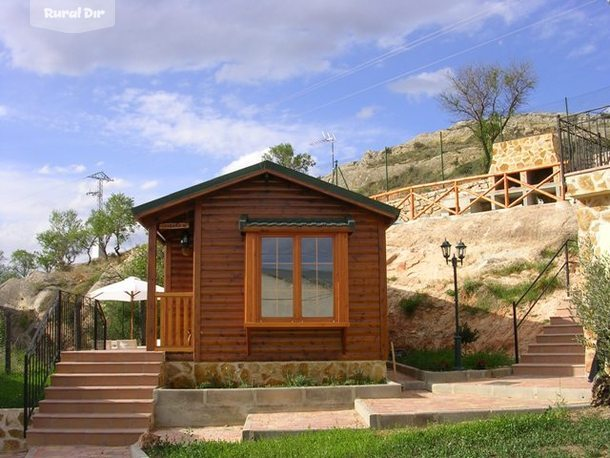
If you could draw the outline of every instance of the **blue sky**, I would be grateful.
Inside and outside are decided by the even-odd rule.
[[[401,143],[417,134],[449,126],[453,120],[441,110],[434,97],[447,86],[447,74],[462,65],[530,60],[540,80],[525,110],[561,112],[568,96],[571,112],[610,104],[610,6],[606,0],[393,0],[257,1],[117,0],[115,27],[75,35],[30,27],[28,0],[3,0],[0,11],[0,248],[6,255],[19,248],[36,249],[35,234],[46,228],[50,210],[73,208],[86,218],[96,201],[85,194],[95,186],[86,176],[102,170],[115,180],[106,186],[106,194],[122,191],[141,203],[257,161],[267,147],[290,141],[297,151],[310,151],[319,162],[314,174],[326,174],[330,168],[329,145],[310,146],[326,130],[337,136],[336,150],[340,163],[357,159],[366,151]]]

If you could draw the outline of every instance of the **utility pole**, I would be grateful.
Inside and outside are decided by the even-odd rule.
[[[86,195],[96,196],[98,201],[98,210],[101,210],[103,205],[103,192],[104,182],[112,182],[113,180],[106,174],[102,170],[94,174],[87,176],[87,178],[97,180],[97,191],[91,191],[86,193]]]
[[[390,191],[389,190],[389,185],[388,166],[388,155],[391,151],[391,148],[387,147],[384,148],[385,162],[385,172],[386,188],[386,192]]]
[[[444,168],[444,160],[443,153],[444,155],[443,146],[443,140],[442,131],[439,132],[440,136],[440,149],[441,167],[442,181],[446,180],[445,179]]]

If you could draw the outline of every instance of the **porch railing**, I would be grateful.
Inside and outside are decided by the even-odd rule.
[[[49,376],[54,372],[56,364],[60,361],[61,351],[72,350],[104,350],[107,335],[106,320],[100,303],[96,300],[61,291],[58,291],[56,300],[44,315],[37,328],[24,357],[24,435],[27,430],[29,420],[39,402],[43,397]]]
[[[164,351],[175,352],[193,352],[193,346],[194,315],[193,302],[193,292],[167,292],[165,293],[157,293],[156,308],[155,315],[157,319],[156,349]]]
[[[371,196],[372,199],[392,204],[401,210],[401,219],[407,221],[416,219],[424,215],[443,213],[450,215],[459,215],[465,213],[510,208],[530,203],[563,201],[563,191],[559,163],[553,163],[541,166],[520,169],[497,173],[424,184],[401,188]],[[522,180],[522,173],[526,178]]]

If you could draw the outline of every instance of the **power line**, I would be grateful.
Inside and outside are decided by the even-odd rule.
[[[332,100],[306,111],[300,113],[301,116],[307,114],[317,111],[321,109],[369,91],[392,82],[409,75],[416,73],[440,63],[461,55],[516,34],[533,27],[559,18],[596,2],[598,0],[591,0],[580,5],[548,17],[518,28],[506,33],[485,41],[431,62],[389,78],[346,95]]]

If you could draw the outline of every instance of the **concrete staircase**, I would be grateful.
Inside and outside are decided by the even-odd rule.
[[[568,309],[558,309],[557,316],[550,317],[550,324],[543,327],[543,332],[536,337],[536,343],[529,345],[527,354],[523,354],[520,359],[520,363],[513,365],[513,375],[521,376],[560,377],[585,376],[585,347],[578,341],[583,335],[583,328],[571,316]]]
[[[161,352],[134,351],[86,351],[62,352],[61,360],[51,378],[51,385],[45,389],[45,399],[40,402],[38,411],[33,416],[27,435],[28,446],[59,445],[101,445],[112,446],[129,445],[137,441],[140,435],[150,428],[153,409],[153,389],[158,386],[160,369],[165,355]]]

